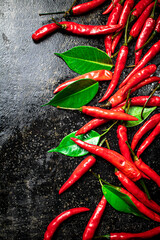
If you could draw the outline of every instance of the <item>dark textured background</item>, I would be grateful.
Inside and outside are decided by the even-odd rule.
[[[39,17],[38,13],[42,12],[63,10],[68,9],[72,1],[44,0],[39,1],[27,0],[0,0],[0,7],[1,33],[0,38],[1,66],[0,70],[1,76],[1,134],[0,191],[0,239],[20,240],[38,240],[42,239],[47,226],[53,218],[65,210],[75,207],[83,206],[91,208],[90,212],[74,216],[61,225],[53,239],[61,240],[65,239],[70,240],[81,239],[85,226],[102,196],[101,188],[97,180],[89,173],[82,177],[78,182],[62,195],[58,196],[58,190],[67,179],[78,164],[85,157],[73,158],[56,153],[47,153],[48,150],[58,145],[62,138],[71,132],[78,129],[91,118],[76,112],[61,110],[48,106],[42,108],[41,105],[49,101],[53,96],[53,91],[58,84],[77,75],[69,69],[61,59],[55,56],[53,52],[63,52],[73,47],[81,45],[88,45],[105,50],[103,37],[85,37],[71,36],[65,33],[55,33],[36,45],[31,38],[33,32],[43,25],[49,23],[49,17]],[[160,224],[146,220],[127,214],[117,212],[108,204],[96,233],[98,235],[116,231],[142,232]],[[157,137],[153,144],[142,155],[144,161],[156,170],[160,175],[160,138]],[[105,4],[92,12],[80,17],[73,17],[72,20],[79,23],[96,25],[106,23],[106,16],[100,15],[106,8]],[[97,158],[97,162],[92,169],[96,172],[100,173],[101,177],[114,184],[120,185],[113,173],[115,168],[101,159]],[[153,199],[160,204],[159,196],[160,192],[155,183],[147,181],[147,185]],[[119,151],[116,135],[116,127],[107,136],[112,149]],[[90,104],[95,105],[103,95],[109,83],[101,83],[97,96]],[[133,48],[135,43],[131,44],[127,65],[134,63]],[[147,95],[155,84],[143,88],[136,93]],[[130,142],[139,126],[128,130]],[[122,74],[121,81],[126,76],[130,69],[126,69]],[[159,64],[160,58],[158,54],[152,63]],[[101,133],[102,127],[96,130]],[[160,73],[160,66],[156,74]],[[56,20],[61,20],[59,15]],[[151,45],[146,48],[145,53]],[[86,1],[77,1],[81,3]],[[157,41],[158,37],[152,43]]]

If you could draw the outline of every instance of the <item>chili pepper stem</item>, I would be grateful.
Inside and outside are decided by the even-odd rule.
[[[71,11],[73,6],[74,6],[77,1],[78,0],[75,0],[70,7],[65,13],[63,17],[65,18],[68,13],[69,15]]]
[[[149,200],[151,200],[151,198],[148,190],[143,179],[140,179],[139,181],[145,192]]]
[[[59,12],[51,12],[43,13],[39,13],[39,16],[51,15],[56,14],[64,14],[65,12],[66,11],[63,11]]]
[[[81,106],[80,108],[68,108],[57,106],[58,109],[71,110],[77,110],[82,111],[82,110]],[[47,104],[43,105],[41,106],[44,106],[49,105]]]
[[[118,123],[118,120],[116,121],[107,129],[106,129],[104,133],[99,136],[101,137],[105,135],[105,134],[109,132],[109,131],[114,125]]]
[[[141,119],[144,119],[143,114],[143,112],[147,104],[150,99],[160,86],[160,82],[152,92],[147,100],[144,105],[141,112]]]
[[[138,159],[138,158],[132,149],[127,140],[126,143],[130,150],[132,155],[133,155],[134,160]]]
[[[150,16],[150,18],[153,18],[154,19],[155,12],[156,4],[157,4],[157,0],[155,0],[154,6],[152,12]]]
[[[142,49],[149,43],[150,43],[155,36],[156,36],[157,32],[155,31],[154,31],[151,36],[146,42],[143,46],[136,50],[135,52],[137,52]]]
[[[104,238],[109,239],[110,239],[110,234],[106,234],[108,235],[103,235],[94,237],[94,239]]]
[[[63,29],[65,29],[67,27],[63,24],[58,23],[52,16],[52,18],[53,22],[58,26]]]
[[[130,66],[126,66],[126,68],[134,68],[136,66],[134,65],[128,65]]]

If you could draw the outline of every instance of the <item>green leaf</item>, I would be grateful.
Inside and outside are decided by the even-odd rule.
[[[89,46],[77,46],[63,53],[56,53],[54,54],[60,57],[65,61],[69,68],[76,72],[76,73],[83,74],[92,71],[104,69],[109,70],[113,67],[111,58],[104,52],[101,50],[100,49]]]
[[[73,108],[78,108],[88,103],[93,99],[97,92],[99,87],[99,83],[91,79],[81,79],[71,84],[58,93],[57,93],[53,99],[43,106],[47,105],[56,106],[54,107],[60,106],[58,107]]]
[[[138,118],[140,120],[136,121],[126,121],[126,127],[133,127],[140,124],[157,108],[158,107],[145,108],[143,114],[144,119],[141,119],[141,112],[143,107],[137,106],[133,106],[131,107],[130,108],[128,114],[129,114]]]
[[[85,150],[81,148],[70,139],[72,137],[77,138],[85,142],[96,145],[98,144],[100,137],[100,135],[96,132],[92,130],[92,131],[88,132],[90,133],[79,135],[80,136],[75,136],[76,131],[71,133],[65,137],[63,138],[58,147],[55,148],[48,151],[49,152],[58,152],[68,156],[75,157],[83,156],[89,153]]]
[[[130,197],[125,194],[120,192],[121,191],[115,188],[117,187],[113,187],[108,185],[102,185],[102,190],[104,195],[106,199],[112,207],[118,211],[120,211],[126,213],[130,213],[139,217],[140,217],[144,218],[148,220],[148,218],[141,213],[137,208],[130,198]]]

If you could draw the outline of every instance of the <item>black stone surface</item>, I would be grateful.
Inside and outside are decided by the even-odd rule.
[[[78,164],[85,157],[73,158],[56,153],[47,153],[48,150],[58,145],[62,138],[71,132],[77,130],[91,118],[76,112],[61,110],[48,106],[42,108],[41,105],[49,101],[53,96],[53,91],[58,84],[77,75],[69,69],[62,60],[54,55],[55,52],[63,52],[76,46],[83,45],[92,46],[104,50],[104,37],[80,37],[58,32],[48,37],[37,44],[33,42],[31,37],[32,33],[43,25],[50,22],[50,16],[39,17],[38,13],[42,12],[57,11],[68,9],[72,1],[44,0],[39,1],[27,0],[0,0],[1,35],[0,39],[1,65],[0,71],[1,75],[1,134],[0,191],[0,239],[7,240],[42,240],[48,224],[60,213],[70,208],[84,206],[90,208],[90,212],[74,216],[62,224],[56,232],[53,239],[60,240],[64,239],[71,240],[82,239],[82,234],[89,219],[102,196],[99,182],[89,172],[60,197],[57,192]],[[159,225],[159,223],[142,219],[131,215],[118,212],[108,204],[95,235],[100,235],[117,231],[138,232],[145,231]],[[160,138],[158,137],[142,156],[144,161],[160,174]],[[69,19],[76,22],[86,24],[105,24],[107,16],[101,14],[106,8],[107,3],[90,13]],[[113,173],[115,168],[98,157],[93,170],[112,184],[120,185]],[[153,200],[160,204],[160,189],[151,181],[145,181]],[[119,151],[115,127],[107,136],[112,149]],[[90,104],[98,106],[97,102],[104,93],[108,83],[102,83],[96,96]],[[150,84],[135,94],[147,95],[155,84]],[[134,43],[130,47],[127,65],[133,64],[134,58],[133,53]],[[134,134],[140,126],[128,130],[130,143]],[[158,55],[151,62],[159,65],[160,55]],[[126,68],[121,77],[121,82],[130,70]],[[153,43],[157,41],[158,37],[145,49],[144,54]],[[155,75],[160,75],[160,65]],[[96,130],[101,133],[102,127]],[[61,16],[56,17],[59,22]],[[86,1],[76,1],[81,3]]]

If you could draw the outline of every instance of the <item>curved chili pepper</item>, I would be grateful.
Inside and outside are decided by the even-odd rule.
[[[145,22],[149,16],[151,12],[154,5],[154,2],[149,5],[147,7],[140,16],[137,20],[133,25],[130,31],[129,38],[128,37],[128,42],[129,42],[133,39],[131,38],[136,38],[139,34]]]
[[[76,136],[87,133],[88,132],[91,130],[95,129],[95,128],[104,124],[108,122],[109,120],[107,119],[95,118],[93,119],[87,123],[81,128],[76,132],[75,136]],[[120,107],[121,108],[117,107],[119,108],[114,108],[111,110],[119,112],[124,112],[124,110]]]
[[[103,196],[101,200],[97,206],[88,223],[83,234],[82,240],[91,240],[93,237],[96,230],[98,226],[104,211],[107,203],[107,201],[104,196]]]
[[[138,233],[127,233],[123,232],[119,233],[112,233],[105,235],[99,237],[104,237],[111,240],[125,240],[142,239],[150,239],[160,234],[160,226],[157,227],[152,229],[144,232]]]
[[[124,85],[123,87],[118,90],[114,95],[110,97],[108,101],[104,106],[107,107],[113,107],[117,106],[117,105],[122,107],[123,105],[124,107],[125,102],[122,102],[126,99],[127,95],[127,92],[123,94],[122,94],[125,87]],[[135,92],[138,89],[146,85],[156,81],[159,81],[160,78],[155,76],[148,78],[141,82],[131,89],[131,93]],[[153,98],[152,101],[153,105],[156,106],[156,105],[153,104],[156,104],[160,101],[157,99],[156,101],[155,98],[153,103]],[[137,97],[139,98],[135,101],[138,101],[138,105],[141,100],[141,97]],[[132,102],[134,102],[133,98],[132,97]],[[142,107],[142,103],[140,104]],[[141,101],[143,102],[145,101]]]
[[[145,9],[153,0],[141,0],[135,5],[134,9],[135,7],[135,9],[132,14],[131,18],[131,22],[132,21],[139,17]]]
[[[121,153],[128,161],[133,162],[130,152],[130,151],[126,143],[127,140],[128,142],[127,131],[127,127],[126,129],[125,125],[119,125],[117,129],[117,133],[118,143],[120,150]]]
[[[135,181],[139,180],[142,176],[140,172],[135,165],[135,164],[130,162],[124,157],[120,154],[112,150],[98,146],[84,142],[80,140],[75,138],[71,138],[71,140],[75,142],[77,145],[90,152],[103,158],[112,164],[126,175],[131,179],[134,181]]]
[[[155,28],[156,20],[154,18],[155,9],[157,2],[157,0],[155,0],[155,2],[152,12],[150,16],[146,21],[138,38],[136,43],[135,50],[135,51],[144,45],[144,44],[147,40],[154,29]],[[137,65],[141,57],[142,53],[142,49],[137,52],[135,52],[135,65]]]
[[[95,26],[91,25],[84,25],[73,22],[63,21],[65,22],[60,22],[58,26],[57,24],[58,23],[51,23],[52,24],[45,25],[39,29],[34,33],[33,32],[32,38],[34,41],[38,41],[45,37],[46,36],[54,32],[59,29],[64,29],[64,30],[73,34],[85,36],[101,35],[105,34],[104,35],[112,33],[116,31],[120,28],[121,28],[121,25],[109,25],[111,26],[99,25]]]
[[[112,25],[117,24],[118,21],[123,7],[122,8],[122,4],[124,0],[122,0],[118,3],[116,3],[115,7],[112,11],[108,18],[108,20],[106,25]],[[106,53],[111,57],[112,40],[112,35],[110,34],[111,35],[107,35],[104,40],[105,47],[106,51]]]
[[[137,156],[139,157],[149,145],[153,142],[157,135],[158,136],[160,133],[160,120],[159,122],[152,132],[151,133],[144,141],[139,148],[137,152]]]
[[[125,1],[123,9],[120,16],[118,24],[122,24],[122,27],[126,27],[125,26],[127,22],[127,20],[132,8],[133,8],[134,4],[134,0],[128,0],[126,1]],[[122,34],[123,36],[123,31],[122,31],[113,39],[112,46],[112,55],[114,52],[116,47],[119,42],[119,39],[120,41]]]
[[[56,230],[62,222],[69,218],[70,217],[76,214],[83,212],[89,211],[90,209],[84,207],[80,207],[78,208],[73,208],[63,212],[60,214],[54,219],[52,221],[48,226],[46,231],[44,235],[44,240],[51,240],[52,237]]]
[[[139,201],[130,193],[126,190],[122,188],[121,188],[120,192],[125,194],[130,197],[130,198],[135,205],[139,211],[149,218],[155,221],[160,222],[160,216],[151,210],[147,208],[144,204]]]
[[[144,56],[139,62],[136,66],[123,81],[119,86],[119,88],[120,88],[125,85],[130,78],[141,69],[153,58],[157,55],[160,50],[160,40],[154,44],[148,51]]]
[[[160,14],[159,17],[157,19],[155,28],[151,36],[150,37],[143,46],[136,50],[136,52],[144,48],[147,44],[151,42],[153,38],[158,34],[156,33],[160,33]]]
[[[132,105],[130,106],[144,106],[144,105],[148,99],[150,97],[148,96],[137,96],[139,97],[134,97],[129,100],[131,100],[130,104]],[[152,96],[150,100],[148,102],[146,106],[160,106],[160,97],[156,96]],[[125,105],[126,101],[125,101],[121,103],[116,107],[123,107]]]
[[[136,184],[121,172],[120,171],[116,171],[115,174],[118,178],[124,187],[135,197],[141,202],[148,207],[152,209],[157,212],[160,212],[160,207],[157,203],[152,200],[149,200],[147,194],[142,191]]]
[[[114,8],[116,6],[114,6],[115,5],[119,2],[121,1],[119,0],[113,0],[105,11],[101,14],[104,14],[102,15],[110,13]],[[114,5],[113,5],[113,1],[114,3]]]
[[[69,178],[63,185],[60,189],[59,192],[59,194],[63,193],[65,191],[77,181],[94,165],[96,161],[95,157],[94,157],[91,155],[86,158],[78,165]]]
[[[97,118],[104,118],[110,120],[110,119],[131,121],[136,121],[139,120],[135,117],[131,115],[121,112],[116,112],[112,110],[103,109],[98,107],[86,106],[82,106],[84,107],[80,108],[81,111],[86,114]]]
[[[160,177],[155,171],[142,161],[142,159],[137,157],[136,159],[135,157],[135,164],[139,170],[145,173],[145,175],[147,175],[149,177],[160,187]]]
[[[106,0],[93,0],[85,3],[79,4],[73,7],[72,8],[70,12],[70,14],[75,16],[76,15],[80,15],[88,12],[103,4]]]
[[[141,82],[145,79],[147,78],[157,70],[157,66],[154,64],[150,64],[152,65],[149,65],[135,73],[127,82],[123,90],[122,94],[123,94],[136,85]]]
[[[56,93],[62,90],[69,85],[74,82],[81,79],[88,79],[86,78],[92,79],[96,81],[104,81],[111,80],[112,78],[112,72],[107,70],[98,70],[90,72],[89,72],[85,74],[81,75],[70,80],[66,81],[58,86],[54,91],[53,93],[55,94]]]
[[[131,147],[134,152],[134,150],[140,140],[143,136],[145,134],[150,130],[156,126],[160,120],[160,113],[153,115],[149,120],[145,122],[141,128],[136,132],[132,140]]]

